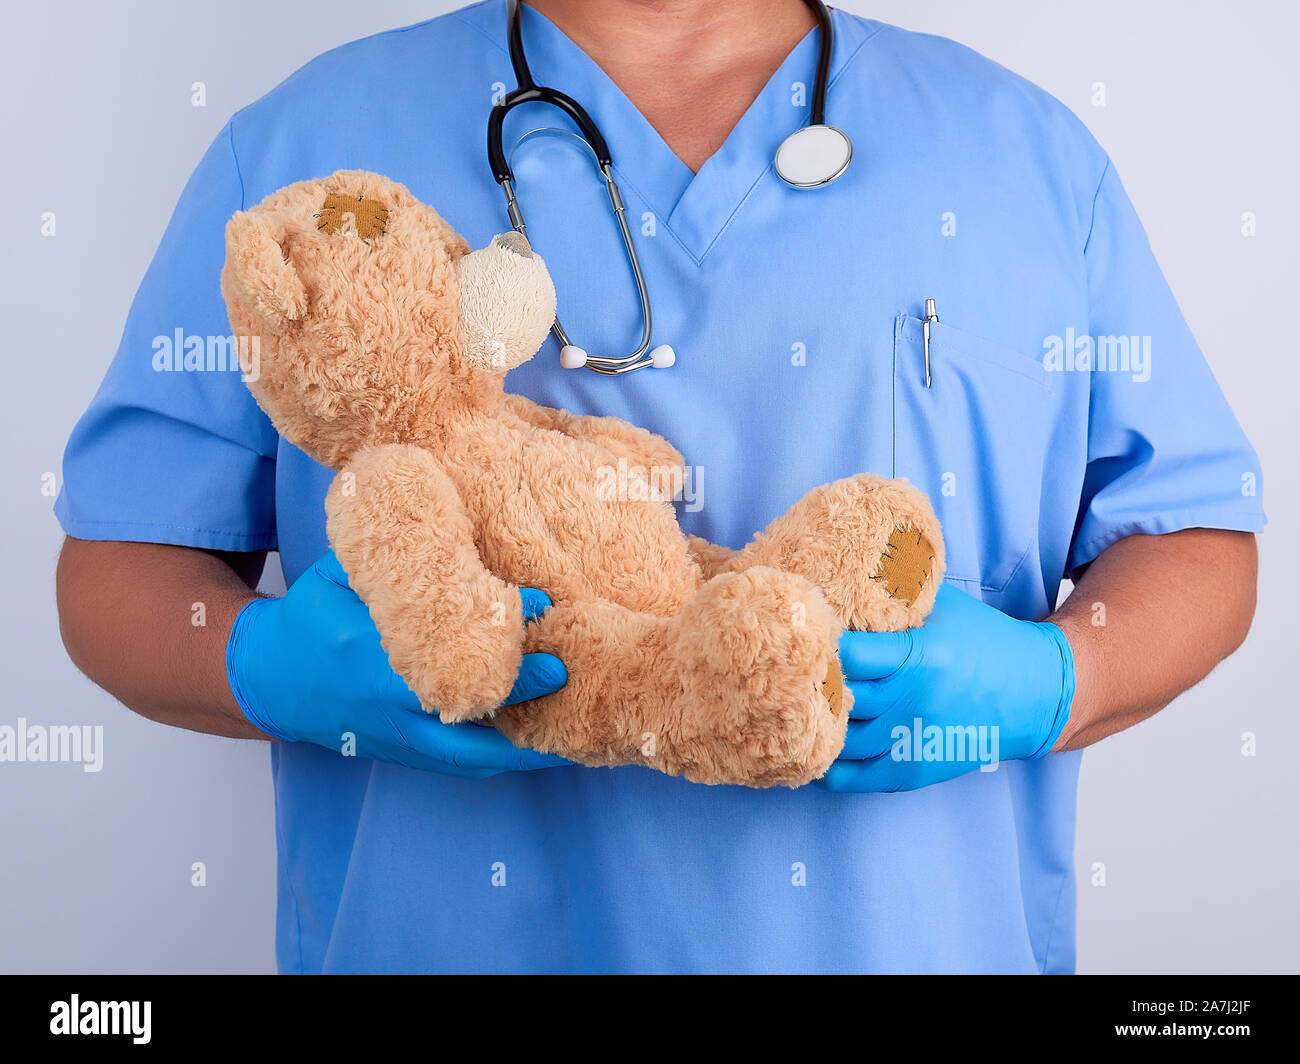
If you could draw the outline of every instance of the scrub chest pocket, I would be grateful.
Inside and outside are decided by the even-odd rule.
[[[893,476],[906,478],[930,497],[945,533],[948,579],[995,593],[1004,590],[1036,542],[1045,452],[1050,435],[1052,393],[1044,367],[1032,357],[938,322],[930,325],[931,385],[927,387],[922,319],[902,313],[895,319],[893,377]]]

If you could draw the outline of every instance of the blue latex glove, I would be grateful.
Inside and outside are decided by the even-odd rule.
[[[331,550],[296,580],[283,597],[253,600],[240,610],[227,644],[227,675],[237,702],[250,722],[267,734],[286,741],[308,741],[343,754],[346,732],[356,737],[347,753],[454,776],[481,778],[501,772],[538,769],[570,764],[566,759],[517,748],[497,730],[470,722],[448,726],[423,710],[416,696],[390,667],[367,607],[350,588],[346,574]],[[552,654],[527,654],[506,705],[558,691],[568,679],[564,664]],[[520,588],[525,619],[536,617],[551,604],[544,592]]]
[[[845,749],[818,784],[831,791],[862,792],[912,790],[978,770],[992,771],[998,761],[1041,757],[1052,749],[1068,719],[1076,684],[1073,653],[1063,632],[1053,623],[1016,620],[945,583],[940,587],[933,610],[921,628],[894,633],[845,632],[840,641],[841,665],[854,697]]]

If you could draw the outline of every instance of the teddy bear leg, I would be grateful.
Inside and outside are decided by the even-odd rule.
[[[731,571],[751,565],[772,566],[804,576],[822,590],[842,625],[853,630],[894,631],[919,626],[931,609],[943,575],[944,558],[941,528],[925,495],[904,480],[861,474],[821,486],[808,493],[725,565]]]
[[[837,649],[840,627],[820,592],[802,577],[758,567],[709,580],[676,618],[631,612],[604,601],[555,606],[529,627],[527,648],[557,654],[568,666],[568,684],[557,693],[498,711],[492,722],[517,745],[552,752],[592,766],[640,764],[702,783],[799,786],[823,775],[843,745],[852,698],[840,674]]]
[[[427,708],[450,722],[480,717],[497,707],[510,691],[521,661],[524,631],[519,590],[490,573],[482,563],[473,538],[473,528],[454,485],[430,453],[412,445],[385,445],[364,448],[341,470],[326,498],[327,534],[354,590],[367,604],[391,663]]]

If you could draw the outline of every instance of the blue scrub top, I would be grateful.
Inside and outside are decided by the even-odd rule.
[[[1198,527],[1261,529],[1258,463],[1177,308],[1113,166],[1079,121],[1046,93],[960,45],[837,12],[828,119],[851,135],[857,151],[847,175],[821,191],[792,190],[774,176],[770,159],[781,138],[806,120],[817,33],[799,43],[716,154],[693,176],[598,66],[545,18],[525,6],[522,29],[535,76],[584,102],[608,138],[655,306],[655,340],[676,346],[678,365],[617,380],[559,368],[554,342],[508,378],[508,388],[573,411],[617,415],[667,436],[695,467],[684,527],[736,547],[815,485],[863,470],[907,477],[930,494],[945,529],[951,582],[1014,616],[1041,619],[1054,605],[1062,578],[1123,536]],[[1075,963],[1073,847],[1078,753],[1014,763],[911,793],[860,795],[700,786],[638,768],[564,768],[467,782],[353,758],[304,743],[273,747],[279,870],[278,959],[282,971],[1070,971]],[[290,581],[327,548],[321,502],[331,475],[279,438],[235,372],[155,370],[159,338],[225,336],[230,330],[218,288],[226,219],[287,183],[349,167],[382,172],[406,184],[478,246],[509,226],[484,153],[488,108],[514,83],[505,47],[505,4],[497,0],[325,53],[229,122],[191,178],[131,310],[119,352],[69,444],[56,514],[70,536],[234,550],[278,549]],[[562,319],[576,341],[597,353],[625,353],[639,334],[638,306],[615,226],[590,163],[563,138],[531,138],[514,157],[531,236],[554,274]],[[510,116],[507,145],[535,126],[565,124],[556,112],[533,105]],[[927,297],[938,303],[927,389],[919,324]]]

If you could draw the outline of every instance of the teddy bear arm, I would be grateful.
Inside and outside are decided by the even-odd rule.
[[[453,481],[430,452],[408,444],[363,447],[339,473],[326,498],[328,536],[353,588],[368,606],[393,669],[406,681],[428,711],[436,711],[448,723],[490,715],[509,693],[521,662],[524,630],[519,590],[486,569],[475,542],[472,521]]]
[[[648,471],[665,472],[684,468],[684,458],[667,440],[647,430],[614,417],[576,415],[564,410],[546,407],[518,395],[507,394],[507,407],[532,426],[558,431],[569,437],[598,445],[617,457],[626,459],[629,465]]]
[[[687,536],[689,553],[700,567],[706,580],[723,572],[730,571],[732,564],[741,558],[741,552],[734,549],[713,543],[694,534]]]

